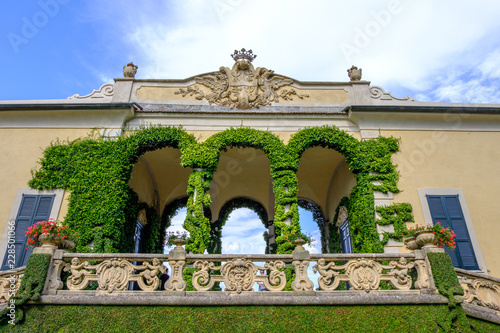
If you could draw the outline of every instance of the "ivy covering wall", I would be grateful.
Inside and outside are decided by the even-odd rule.
[[[390,156],[398,150],[397,139],[384,137],[363,141],[359,141],[343,131],[333,126],[308,128],[295,133],[286,146],[274,133],[248,128],[233,128],[215,134],[200,144],[182,128],[154,126],[133,132],[127,136],[108,141],[92,137],[67,143],[57,142],[47,148],[41,161],[41,167],[33,173],[33,177],[29,184],[32,188],[41,189],[65,188],[71,192],[66,222],[80,234],[76,243],[78,252],[131,252],[136,218],[139,209],[138,196],[127,186],[132,170],[140,155],[146,152],[166,147],[179,149],[181,153],[181,166],[192,168],[187,191],[187,217],[183,226],[191,235],[185,250],[200,254],[210,247],[211,224],[205,212],[212,203],[208,191],[212,177],[217,168],[221,152],[230,147],[250,147],[261,150],[268,156],[275,197],[274,224],[276,228],[276,253],[291,253],[294,248],[288,237],[300,233],[297,192],[297,174],[300,158],[306,149],[317,146],[334,149],[343,155],[357,181],[350,195],[349,218],[354,252],[383,252],[383,245],[378,236],[375,218],[373,190],[398,192],[397,183],[398,177]],[[158,217],[151,217],[153,223],[160,224],[160,228],[151,226],[149,232],[150,238],[158,236],[163,242],[164,228]],[[159,244],[151,244],[149,251],[159,251]]]

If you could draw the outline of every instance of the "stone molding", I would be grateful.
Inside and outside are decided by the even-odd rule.
[[[417,101],[415,99],[408,96],[406,96],[403,98],[399,98],[395,97],[389,92],[385,92],[383,88],[378,86],[371,86],[369,90],[370,90],[370,97],[373,99],[379,99],[383,101],[391,101],[395,100],[398,101],[413,102]]]
[[[97,90],[93,90],[93,92],[89,94],[84,96],[80,96],[79,94],[76,94],[67,98],[69,100],[87,100],[84,102],[111,102],[112,98],[114,94],[115,87],[114,84],[109,83],[103,85]]]

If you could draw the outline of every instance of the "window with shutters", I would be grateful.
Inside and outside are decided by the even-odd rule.
[[[428,202],[433,224],[440,223],[444,228],[449,228],[455,232],[456,236],[456,249],[452,250],[446,248],[445,250],[450,256],[455,267],[472,270],[477,270],[479,269],[472,244],[460,204],[458,195],[427,195],[427,200]]]
[[[352,253],[352,241],[350,235],[349,227],[349,223],[347,219],[340,225],[339,229],[341,244],[342,253]]]
[[[456,250],[444,249],[450,256],[455,267],[470,270],[481,270],[486,273],[486,270],[469,212],[465,201],[465,197],[462,190],[458,189],[444,188],[430,188],[426,189],[419,189],[419,193],[424,214],[426,224],[435,224],[439,222],[443,227],[452,229],[456,235]]]
[[[55,195],[41,195],[23,194],[21,202],[15,222],[14,250],[15,267],[11,267],[11,262],[7,261],[9,257],[6,253],[2,265],[2,270],[10,269],[20,267],[26,265],[29,256],[32,252],[33,248],[26,248],[26,242],[27,238],[25,235],[26,230],[33,224],[49,219]]]
[[[26,249],[26,242],[27,238],[25,235],[26,230],[32,225],[43,220],[47,220],[51,218],[57,220],[60,208],[63,200],[64,192],[62,189],[41,191],[30,188],[20,188],[17,192],[9,217],[7,225],[14,225],[14,233],[9,233],[9,228],[5,228],[3,237],[0,243],[0,256],[1,270],[5,270],[18,267],[25,266],[33,249],[31,248]],[[11,256],[8,255],[8,245],[9,243]],[[14,248],[14,253],[11,252]]]

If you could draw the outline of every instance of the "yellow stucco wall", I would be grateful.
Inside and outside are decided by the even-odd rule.
[[[328,199],[326,211],[326,217],[330,223],[336,223],[336,221],[332,221],[335,215],[335,211],[340,201],[344,197],[349,197],[353,187],[357,184],[356,180],[354,176],[350,171],[348,166],[345,160],[338,168],[337,172],[334,177],[328,192]]]
[[[153,182],[149,171],[146,164],[143,160],[139,159],[137,163],[134,166],[131,177],[129,181],[129,187],[134,190],[137,194],[140,202],[144,202],[151,206],[155,203],[155,191]]]
[[[2,233],[6,226],[8,218],[18,189],[28,187],[27,183],[31,178],[31,170],[38,168],[38,161],[43,156],[43,152],[51,143],[57,139],[62,140],[73,140],[78,138],[87,136],[91,129],[0,129],[0,141],[3,147],[9,147],[2,150],[3,154],[0,160],[0,174],[2,186],[0,188],[0,229]],[[65,216],[67,209],[67,205],[64,200],[59,215],[59,219]]]
[[[457,188],[463,191],[484,260],[489,273],[494,276],[500,277],[500,243],[497,238],[500,233],[500,225],[497,220],[500,215],[500,205],[497,198],[498,189],[500,189],[500,177],[498,177],[500,164],[500,153],[496,148],[500,140],[500,133],[495,132],[397,131],[381,131],[383,136],[393,136],[401,139],[400,152],[393,155],[392,161],[397,165],[400,175],[399,188],[403,191],[394,197],[394,202],[408,202],[412,204],[416,223],[424,224],[424,217],[417,189],[428,188]]]

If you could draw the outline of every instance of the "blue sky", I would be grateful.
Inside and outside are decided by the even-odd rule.
[[[0,14],[1,29],[0,58],[3,64],[0,100],[39,99],[63,99],[75,94],[85,95],[122,75],[122,66],[132,61],[139,66],[137,78],[178,79],[216,70],[222,65],[229,65],[233,62],[229,56],[235,49],[250,48],[257,54],[256,65],[272,69],[276,72],[302,81],[347,81],[346,69],[353,64],[363,69],[363,78],[400,97],[408,95],[423,101],[479,103],[500,103],[500,19],[500,2],[492,0],[467,1],[397,0],[370,1],[326,0],[301,1],[297,0],[246,0],[120,1],[34,0],[4,2]]]

